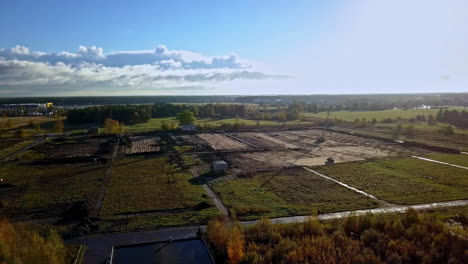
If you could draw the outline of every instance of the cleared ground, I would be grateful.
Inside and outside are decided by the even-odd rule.
[[[312,214],[316,210],[321,213],[356,209],[361,208],[369,208],[376,207],[377,203],[368,198],[315,175],[300,168],[293,168],[279,171],[260,173],[247,177],[239,177],[237,178],[226,176],[212,180],[210,184],[223,201],[223,202],[239,219],[244,220],[257,219],[260,217],[274,217]]]
[[[468,199],[468,174],[466,170],[412,158],[402,158],[398,159],[387,159],[364,162],[357,162],[337,164],[330,166],[315,167],[314,169],[330,177],[364,191],[386,201],[399,204],[412,204],[463,199]]]
[[[299,130],[297,131],[282,131],[259,133],[247,132],[249,133],[235,133],[234,136],[253,145],[261,149],[272,150],[263,152],[236,153],[222,154],[221,157],[225,159],[231,166],[234,173],[248,173],[260,170],[273,170],[293,166],[313,166],[324,165],[327,158],[333,157],[336,163],[356,161],[374,158],[383,158],[400,156],[423,155],[429,152],[417,149],[410,149],[390,143],[349,135],[331,132],[324,133],[320,130]],[[317,139],[323,135],[326,141],[322,143],[317,143]],[[232,143],[233,138],[217,137]],[[224,149],[228,149],[229,144],[225,143]],[[239,141],[235,144],[244,144]],[[220,141],[216,142],[221,145]]]
[[[246,144],[231,138],[223,134],[215,133],[202,133],[197,136],[206,141],[209,146],[214,150],[242,150],[251,149],[251,147],[250,146]]]

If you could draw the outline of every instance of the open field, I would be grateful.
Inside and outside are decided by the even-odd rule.
[[[55,117],[47,116],[21,116],[19,117],[12,117],[0,118],[0,128],[7,129],[7,120],[11,120],[12,126],[11,128],[16,128],[26,126],[32,121],[35,124],[41,124],[51,122],[55,122],[56,118]]]
[[[438,131],[447,125],[438,124],[438,126],[418,125],[416,124],[404,123],[402,132],[398,133],[395,132],[396,124],[390,125],[381,125],[364,128],[356,129],[354,131],[360,134],[378,136],[391,139],[407,141],[414,141],[436,146],[447,147],[458,149],[462,151],[468,151],[468,130],[454,129],[455,134],[451,135],[443,135]],[[409,125],[413,125],[415,129],[413,135],[408,135],[404,133],[404,129]]]
[[[262,173],[258,173],[252,176],[234,178],[226,176],[213,180],[210,184],[232,213],[236,214],[239,219],[244,220],[257,219],[260,217],[274,217],[312,214],[315,209],[321,213],[355,209],[376,207],[378,205],[374,201],[364,196],[355,193],[330,181],[321,178],[300,168],[295,168],[279,171]]]
[[[330,177],[364,191],[386,201],[399,204],[412,204],[452,200],[468,198],[468,180],[466,170],[411,158],[395,158],[391,159],[386,159],[370,161],[336,164],[332,166],[323,166],[314,168],[318,171]]]
[[[345,121],[353,122],[357,119],[361,119],[364,118],[369,121],[374,118],[378,121],[382,121],[383,119],[390,118],[394,119],[398,118],[407,119],[414,118],[418,115],[424,115],[426,116],[431,115],[435,116],[440,109],[410,109],[406,110],[400,109],[390,109],[392,110],[376,111],[339,111],[330,113],[330,118],[336,118],[341,119]],[[328,112],[321,112],[319,113],[304,113],[305,116],[310,117],[315,117],[326,118]],[[449,109],[455,109],[454,107]]]
[[[163,123],[168,124],[171,128],[171,125],[175,127],[179,126],[178,120],[174,117],[169,117],[167,118],[151,118],[148,122],[126,126],[125,127],[125,132],[144,132],[156,130],[160,130]],[[238,123],[243,126],[257,126],[257,120],[245,119],[241,118],[237,119],[233,118],[221,119],[216,119],[205,118],[201,119],[197,119],[195,122],[196,125],[203,127],[210,128],[214,128],[219,127],[225,125],[233,125]],[[285,123],[273,120],[260,120],[258,125],[263,126],[281,126]],[[307,124],[310,122],[301,121],[295,120],[297,121],[287,121],[286,124],[288,125]]]
[[[27,209],[33,211],[36,218],[42,213],[47,214],[55,207],[62,207],[78,201],[84,201],[95,194],[104,175],[104,167],[101,165],[90,166],[90,165],[66,164],[45,166],[22,164],[11,162],[3,164],[0,168],[0,178],[4,178],[4,183],[11,184],[12,188],[7,188],[1,191],[0,195],[3,208],[1,210],[9,211],[8,213],[28,215]]]
[[[111,219],[150,216],[147,214],[153,214],[154,220],[148,219],[151,223],[161,225],[166,221],[165,225],[175,225],[185,222],[180,219],[193,219],[190,221],[206,222],[211,216],[216,215],[217,211],[211,204],[210,200],[206,198],[203,189],[191,180],[191,176],[188,172],[183,171],[172,165],[167,157],[159,157],[155,158],[127,158],[119,160],[113,165],[113,174],[110,185],[105,197],[101,214],[104,219]],[[164,220],[168,218],[173,221]]]
[[[452,164],[461,166],[468,167],[468,155],[466,154],[444,154],[439,153],[435,154],[432,154],[428,156],[428,158]],[[467,173],[468,175],[468,170]]]
[[[38,153],[42,153],[46,155],[47,158],[53,158],[76,157],[86,157],[95,156],[101,153],[106,152],[110,152],[107,145],[108,138],[98,138],[76,137],[71,137],[67,138],[58,138],[34,148]]]
[[[198,134],[198,138],[199,137],[207,142],[210,147],[214,150],[243,150],[252,148],[250,146],[246,144],[219,133],[204,133],[202,134]]]
[[[374,158],[381,158],[401,156],[422,155],[428,153],[427,151],[402,147],[395,144],[387,143],[371,139],[331,132],[324,133],[320,130],[300,130],[296,131],[281,131],[258,133],[234,133],[233,135],[262,149],[274,149],[274,151],[220,154],[230,165],[233,173],[249,173],[261,170],[274,170],[292,166],[311,166],[324,165],[328,157],[333,157],[336,163],[355,161]],[[325,142],[321,143],[317,143],[317,138],[321,137],[323,133],[325,137]]]
[[[33,140],[22,140],[18,141],[8,140],[2,140],[4,141],[0,141],[0,158],[2,158],[19,150],[33,143],[35,141]]]

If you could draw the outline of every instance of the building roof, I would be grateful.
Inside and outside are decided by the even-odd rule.
[[[213,161],[213,165],[227,165],[227,163],[226,162],[222,160],[217,160],[219,161]]]

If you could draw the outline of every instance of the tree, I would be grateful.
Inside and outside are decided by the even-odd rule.
[[[169,130],[170,128],[169,124],[164,121],[163,121],[161,125],[161,129],[164,130]]]
[[[54,133],[63,133],[64,129],[64,125],[63,122],[58,120],[58,121],[55,122],[54,129]]]
[[[25,136],[25,131],[22,129],[15,131],[14,135],[16,139],[17,138],[24,138]]]
[[[40,124],[36,124],[35,123],[34,128],[36,132],[40,132],[41,130]]]
[[[415,132],[415,127],[412,125],[410,125],[406,127],[405,132],[407,135],[413,136]]]
[[[8,119],[6,123],[7,128],[12,128],[13,127],[13,123],[11,119]]]
[[[109,119],[111,118],[106,118],[104,124],[104,126],[108,133],[115,134],[122,133],[123,131],[124,126],[123,123],[119,123],[117,120]]]
[[[67,263],[66,258],[66,249],[60,236],[54,231],[49,231],[46,236],[40,236],[37,232],[29,230],[23,225],[14,225],[4,219],[0,219],[0,263],[5,264],[24,263],[47,264],[62,264]]]
[[[427,119],[427,122],[429,126],[435,126],[437,124],[437,120],[435,119],[433,115],[429,115]]]
[[[446,126],[440,129],[441,134],[447,135],[451,135],[455,134],[454,130],[452,126]]]
[[[230,231],[229,241],[228,239],[227,244],[228,263],[231,264],[237,264],[241,261],[245,254],[245,242],[243,234],[239,225],[234,225]]]
[[[192,112],[188,110],[185,110],[183,111],[177,115],[177,118],[180,124],[182,125],[193,124],[195,120],[195,117],[194,117]]]

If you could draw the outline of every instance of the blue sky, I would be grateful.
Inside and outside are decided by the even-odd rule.
[[[63,95],[99,95],[111,93],[118,95],[139,94],[280,94],[426,92],[468,92],[468,0],[412,0],[366,0],[344,1],[332,0],[260,1],[45,1],[4,0],[0,5],[0,96]]]

